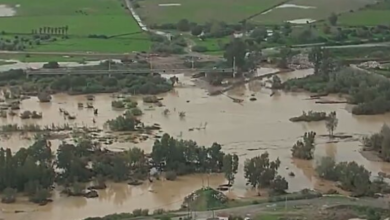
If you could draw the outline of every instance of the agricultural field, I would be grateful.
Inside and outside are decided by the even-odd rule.
[[[182,0],[178,1],[166,0],[143,0],[138,2],[140,7],[136,9],[142,20],[144,20],[146,24],[157,24],[176,23],[182,19],[187,19],[192,22],[203,23],[211,21],[223,21],[227,23],[236,23],[250,16],[267,10],[286,1],[287,0],[243,0],[239,1],[235,0],[226,0],[222,1],[218,0]]]
[[[326,19],[333,13],[338,14],[348,12],[352,10],[354,11],[364,7],[369,4],[373,4],[376,2],[372,0],[307,0],[293,0],[286,3],[287,4],[280,5],[271,10],[264,12],[250,20],[255,23],[266,24],[279,24],[288,21],[292,23],[301,24],[306,24],[307,21],[310,22]]]
[[[343,14],[339,19],[339,24],[342,25],[362,25],[366,26],[385,25],[390,25],[390,0],[386,0],[384,1],[374,5],[372,5],[361,10],[349,13]]]
[[[143,33],[136,22],[126,8],[121,0],[69,0],[65,1],[57,0],[0,0],[0,25],[1,37],[17,36],[27,38],[32,37],[32,33],[38,34],[45,33],[54,36],[50,41],[45,41],[33,46],[29,46],[24,50],[41,51],[84,51],[107,52],[126,52],[146,50],[151,46],[147,35]],[[105,36],[97,40],[90,37],[93,35]],[[64,35],[68,35],[65,39]]]

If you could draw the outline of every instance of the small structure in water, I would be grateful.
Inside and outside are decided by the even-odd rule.
[[[94,109],[94,115],[98,115],[98,109]]]

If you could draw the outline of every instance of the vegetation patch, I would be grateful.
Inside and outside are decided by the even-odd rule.
[[[37,95],[39,91],[45,91],[51,93],[62,92],[66,92],[70,94],[84,94],[108,92],[117,92],[119,91],[132,94],[156,94],[170,91],[173,87],[173,83],[159,75],[131,74],[114,74],[111,78],[109,75],[79,76],[71,76],[67,75],[63,76],[47,75],[32,76],[26,77],[26,73],[22,70],[12,70],[0,73],[0,85],[4,86],[9,85],[18,85],[19,94]],[[87,67],[92,70],[102,68],[102,66],[98,67]],[[107,64],[100,64],[106,66]]]
[[[290,118],[290,121],[295,122],[306,122],[319,121],[326,120],[327,118],[326,112],[318,112],[308,111],[306,114],[305,110],[300,116]]]
[[[369,74],[364,71],[357,70],[352,68],[342,67],[330,57],[327,51],[319,48],[315,48],[310,52],[309,57],[314,65],[314,74],[298,79],[287,80],[284,84],[284,88],[291,91],[302,89],[315,93],[334,93],[349,94],[348,102],[356,105],[352,110],[352,114],[363,115],[381,114],[390,111],[390,100],[388,99],[390,92],[390,80],[382,80],[384,78],[373,74]]]

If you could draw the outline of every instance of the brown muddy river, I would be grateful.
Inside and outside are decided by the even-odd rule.
[[[244,160],[268,151],[273,159],[279,157],[282,163],[279,171],[289,182],[289,191],[296,191],[306,188],[327,189],[330,184],[316,179],[314,169],[315,161],[298,161],[291,158],[291,147],[304,132],[314,130],[318,135],[327,133],[324,122],[308,123],[291,123],[288,118],[299,115],[304,111],[337,111],[339,124],[336,132],[349,134],[357,138],[335,143],[327,143],[327,138],[318,137],[315,155],[316,160],[325,155],[333,157],[338,161],[357,161],[375,174],[380,171],[390,173],[390,164],[367,161],[359,152],[361,143],[356,139],[364,135],[377,132],[385,122],[390,123],[390,114],[375,116],[354,116],[346,110],[350,107],[343,104],[322,105],[316,104],[314,100],[308,100],[308,94],[300,93],[286,93],[280,92],[271,97],[271,91],[261,86],[261,82],[255,81],[230,91],[228,95],[245,99],[242,104],[235,103],[226,95],[209,97],[205,90],[195,87],[188,77],[180,76],[183,85],[177,86],[175,90],[165,95],[163,103],[166,107],[152,108],[140,101],[139,105],[144,112],[143,121],[148,124],[157,123],[161,124],[163,131],[179,138],[196,140],[198,143],[209,146],[214,142],[222,143],[224,152],[239,154],[240,158],[240,165],[234,186],[229,195],[237,197],[255,196],[254,192],[246,187],[242,171]],[[100,197],[95,199],[77,198],[54,195],[54,202],[42,208],[23,201],[10,205],[0,204],[4,220],[29,219],[77,220],[92,216],[100,216],[114,213],[127,212],[138,208],[159,209],[176,209],[180,207],[183,198],[203,185],[216,186],[225,182],[222,175],[194,175],[181,177],[176,181],[159,181],[134,187],[123,184],[110,184],[109,188],[100,192]],[[86,102],[85,96],[71,96],[63,95],[54,95],[52,103],[39,103],[36,98],[23,101],[21,108],[43,112],[43,120],[20,121],[18,117],[5,119],[0,123],[19,123],[60,124],[64,123],[93,126],[93,111],[88,109],[78,110],[77,102]],[[93,105],[99,109],[99,116],[95,118],[97,126],[102,127],[105,121],[119,115],[123,111],[113,111],[110,105],[112,98],[110,94],[97,95]],[[146,152],[150,152],[154,138],[136,145],[132,143],[115,143],[106,147],[113,149],[129,148],[135,146],[143,148]],[[21,139],[17,136],[2,141],[2,147],[8,147],[14,150],[29,144],[29,140]],[[65,121],[59,113],[60,106],[78,117],[74,122]],[[302,70],[283,75],[282,79],[310,74],[311,70]],[[187,113],[185,119],[181,120],[178,115],[179,110]],[[165,117],[162,113],[165,108],[169,109],[171,114]],[[252,94],[258,99],[254,102],[248,101]],[[206,127],[203,129],[189,131],[189,128]],[[291,171],[295,173],[295,177],[288,177]],[[15,210],[23,210],[23,213],[14,213]],[[339,99],[335,96],[324,99]]]

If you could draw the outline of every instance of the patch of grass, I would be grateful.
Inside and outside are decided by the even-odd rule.
[[[15,62],[8,61],[4,61],[0,60],[0,66],[3,65],[5,65],[14,64]]]
[[[235,23],[252,15],[266,10],[285,1],[286,0],[244,0],[240,1],[232,0],[226,0],[222,1],[218,0],[186,0],[176,1],[182,5],[180,6],[159,6],[159,4],[177,3],[170,0],[147,0],[143,1],[139,1],[140,6],[137,10],[144,21],[148,24],[153,24],[176,23],[182,19],[187,19],[192,22],[203,23],[211,21],[223,21],[229,23]]]
[[[134,19],[124,6],[124,2],[120,0],[69,0],[65,1],[57,0],[0,0],[0,3],[12,7],[16,10],[16,15],[11,17],[0,17],[0,30],[12,35],[27,35],[32,33],[32,30],[38,30],[44,27],[68,27],[67,35],[70,39],[64,39],[60,36],[56,37],[56,41],[36,46],[29,50],[38,51],[84,51],[107,52],[123,52],[149,50],[150,43],[147,35],[142,33],[140,28]],[[134,33],[124,37],[117,37],[106,39],[93,39],[87,37],[90,35],[103,35],[109,37]],[[15,5],[20,5],[20,7],[15,7]]]
[[[359,11],[347,13],[343,14],[339,19],[339,24],[344,25],[362,25],[366,26],[385,25],[389,25],[390,23],[390,2],[389,0],[385,0],[377,4],[369,6]]]
[[[198,38],[193,38],[194,42],[199,46],[203,46],[207,48],[208,51],[205,53],[210,54],[216,54],[218,55],[223,54],[224,49],[224,45],[230,42],[230,37],[226,37],[222,38],[207,38],[204,40],[203,41]]]
[[[136,36],[125,38],[101,39],[79,38],[67,39],[49,43],[30,49],[29,51],[49,51],[57,52],[55,51],[68,52],[81,52],[85,51],[100,52],[123,53],[126,53],[134,51],[148,51],[150,47],[151,43],[148,38],[146,34],[141,33]]]
[[[95,57],[73,56],[69,56],[49,55],[30,55],[28,56],[20,54],[0,54],[0,59],[8,60],[6,59],[15,60],[19,60],[19,61],[28,63],[35,62],[48,62],[52,61],[63,62],[80,62],[87,61],[102,60],[100,59]],[[2,61],[5,62],[7,61]]]

